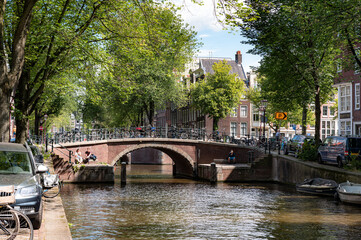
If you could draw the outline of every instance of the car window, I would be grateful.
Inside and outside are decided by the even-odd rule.
[[[331,138],[331,146],[336,146],[337,144],[337,139],[335,138]]]
[[[349,144],[350,148],[361,148],[361,138],[350,138],[349,140]]]
[[[345,146],[346,142],[346,138],[336,138],[337,142],[337,145],[339,146],[343,145],[341,146]]]
[[[28,173],[32,173],[32,169],[30,160],[29,156],[27,152],[18,152],[4,151],[0,151],[0,174],[13,174]]]
[[[332,141],[332,138],[329,137],[325,139],[323,143],[325,145],[330,145]]]

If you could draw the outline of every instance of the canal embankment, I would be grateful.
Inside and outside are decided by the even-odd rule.
[[[40,229],[34,231],[34,239],[43,240],[67,240],[72,239],[68,221],[67,220],[61,198],[59,194],[56,198],[43,198],[44,203],[43,208],[43,217],[42,224]],[[53,163],[52,165],[52,160],[53,159],[49,158],[44,160],[44,164],[49,168],[50,173],[54,174]]]
[[[304,161],[291,156],[274,153],[265,155],[247,164],[235,164],[215,163],[215,168],[212,168],[212,164],[202,164],[198,166],[198,176],[200,179],[217,182],[276,182],[290,184],[295,184],[303,181],[308,178],[320,178],[331,179],[339,183],[348,181],[357,183],[361,183],[361,173],[345,169],[338,168],[336,165],[327,165],[309,161]]]

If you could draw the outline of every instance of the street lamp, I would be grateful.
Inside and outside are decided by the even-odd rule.
[[[265,133],[266,119],[265,114],[268,102],[268,101],[264,99],[260,101],[262,102],[261,103],[260,110],[263,111],[263,124],[264,122],[263,131],[263,139],[265,139]]]
[[[44,131],[45,133],[45,152],[47,152],[47,143],[46,128],[46,123],[48,116],[46,113],[44,116],[44,126],[43,130],[44,128],[43,133],[43,141],[44,139]]]

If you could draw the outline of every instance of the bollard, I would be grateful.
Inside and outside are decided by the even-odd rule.
[[[177,165],[173,164],[173,167],[172,172],[174,178],[176,175],[176,166]]]
[[[69,151],[69,163],[71,163],[71,156],[73,152],[71,151]]]
[[[48,150],[48,137],[46,133],[45,140],[45,151],[47,154]]]
[[[121,184],[126,184],[126,162],[121,162]]]
[[[264,142],[265,146],[265,152],[264,152],[266,155],[267,151],[267,142],[265,138]]]
[[[248,163],[249,163],[253,164],[254,160],[254,151],[249,151],[248,154]]]
[[[217,170],[216,163],[212,162],[211,164],[210,177],[210,182],[213,184],[217,182]]]
[[[268,140],[268,144],[269,154],[271,154],[271,144],[270,140]]]
[[[280,141],[278,141],[278,155],[280,155],[281,147]]]

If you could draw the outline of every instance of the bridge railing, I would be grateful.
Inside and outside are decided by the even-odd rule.
[[[230,143],[242,145],[255,146],[254,142],[259,141],[255,138],[245,137],[238,139],[225,134],[224,132],[215,131],[211,132],[207,132],[204,128],[182,128],[170,127],[166,128],[162,127],[130,127],[128,128],[112,128],[88,129],[81,131],[74,130],[55,133],[49,133],[44,136],[31,136],[34,142],[41,144],[56,144],[76,142],[105,140],[114,139],[148,138],[160,138],[181,139],[185,139]]]

